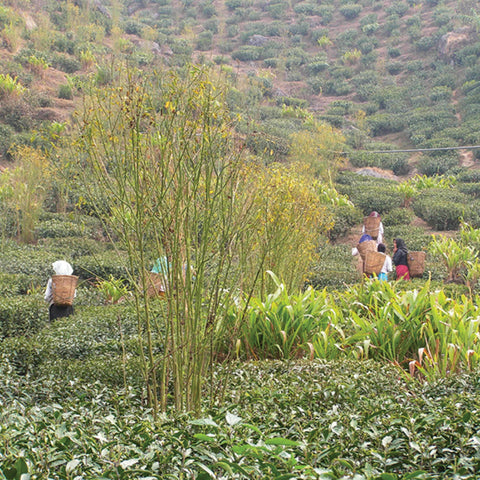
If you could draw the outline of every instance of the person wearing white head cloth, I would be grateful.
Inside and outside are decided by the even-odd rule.
[[[44,297],[45,301],[49,302],[49,317],[50,321],[54,320],[54,319],[68,316],[73,314],[74,310],[72,305],[55,305],[53,301],[52,278],[49,278],[45,292]],[[73,269],[71,265],[67,262],[63,260],[60,260],[53,263],[52,267],[56,275],[72,275]]]

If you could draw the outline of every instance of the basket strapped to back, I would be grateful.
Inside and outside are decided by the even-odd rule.
[[[425,270],[425,265],[426,253],[422,251],[409,251],[407,256],[407,260],[410,276],[415,277],[422,277]]]
[[[379,275],[380,272],[384,264],[386,257],[385,253],[374,251],[367,251],[366,254],[364,270],[365,274],[374,274]]]
[[[371,251],[375,252],[377,249],[377,245],[375,241],[373,240],[369,240],[358,244],[356,248],[359,252],[359,253],[363,260],[365,260],[366,252]]]
[[[379,232],[380,225],[381,221],[381,217],[365,217],[364,220],[365,233],[369,235],[374,239],[377,239]]]
[[[58,306],[72,306],[76,288],[78,281],[78,277],[73,275],[52,275],[52,287],[53,303]]]
[[[147,293],[148,297],[161,296],[165,295],[165,288],[164,275],[152,272],[147,272]]]

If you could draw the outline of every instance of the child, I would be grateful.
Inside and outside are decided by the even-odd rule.
[[[385,253],[386,252],[386,248],[384,244],[383,243],[379,243],[377,247],[377,251],[382,253],[385,254],[385,261],[381,270],[378,276],[378,279],[384,281],[388,281],[388,273],[393,271],[392,262],[392,260],[390,256]]]

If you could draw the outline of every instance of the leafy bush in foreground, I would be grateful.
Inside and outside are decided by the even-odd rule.
[[[107,389],[100,383],[75,381],[63,382],[57,378],[45,378],[35,382],[17,376],[0,366],[0,398],[4,407],[2,411],[2,436],[0,440],[0,470],[5,476],[13,468],[39,478],[100,477],[121,480],[147,478],[235,478],[242,479],[288,478],[344,480],[402,479],[413,478],[433,480],[476,477],[480,449],[476,437],[480,424],[477,393],[480,386],[478,374],[458,375],[426,385],[416,382],[406,382],[392,365],[380,365],[371,361],[363,362],[339,360],[333,362],[258,362],[219,367],[212,377],[224,402],[221,407],[215,400],[209,404],[206,397],[204,417],[169,415],[153,421],[149,410],[142,407],[142,398],[136,390]],[[42,461],[54,457],[56,462]]]

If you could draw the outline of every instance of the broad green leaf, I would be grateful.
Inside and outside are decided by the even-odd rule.
[[[217,439],[216,438],[208,435],[202,434],[194,434],[194,438],[205,441],[209,442],[213,442]]]
[[[280,437],[272,437],[274,438],[269,438],[265,439],[265,444],[270,445],[274,445],[293,446],[300,446],[301,444],[300,442]]]

